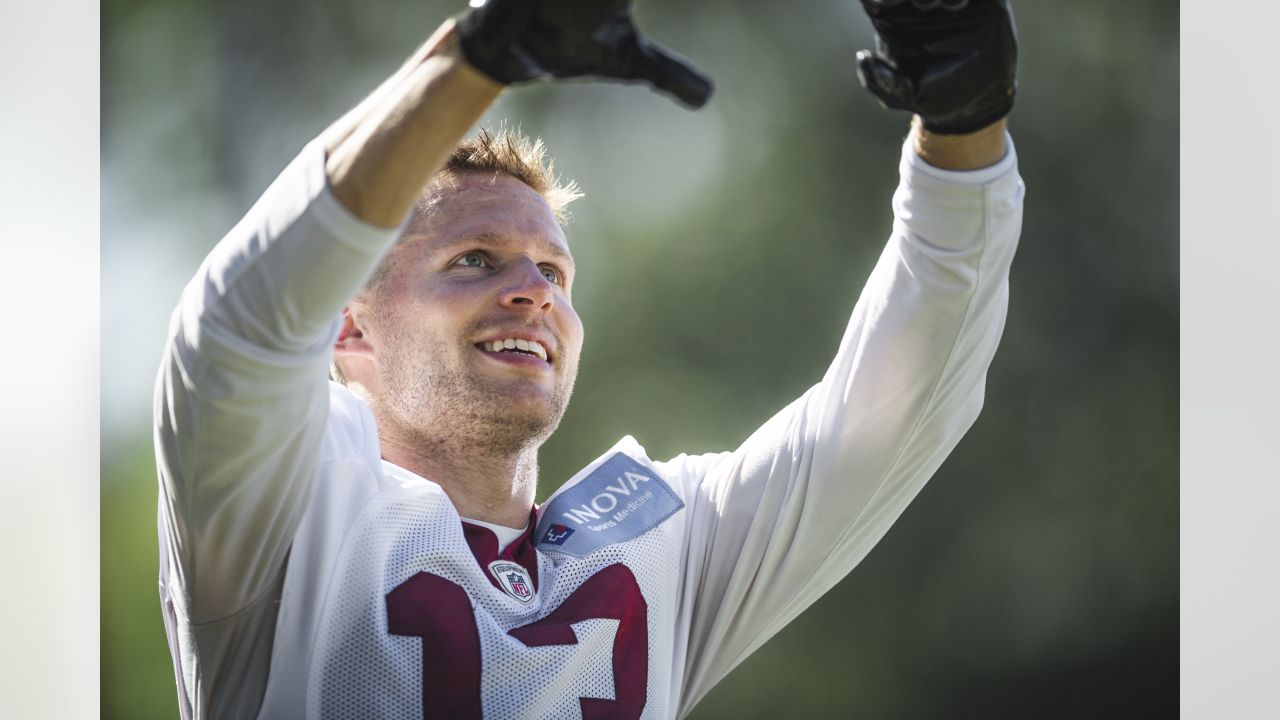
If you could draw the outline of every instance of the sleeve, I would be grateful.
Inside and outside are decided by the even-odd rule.
[[[948,172],[928,165],[904,144],[892,234],[858,301],[835,358],[820,382],[768,421],[734,452],[676,458],[660,466],[668,478],[679,478],[691,500],[683,606],[690,627],[679,716],[687,714],[718,680],[850,572],[882,537],[976,419],[982,405],[985,377],[1003,329],[1007,309],[1008,273],[1021,228],[1023,187],[1011,139],[1006,157],[997,165],[974,172]]]
[[[328,409],[327,369],[342,307],[359,288],[399,232],[370,226],[344,210],[327,186],[324,146],[316,139],[280,175],[238,225],[213,250],[183,292],[173,316],[156,386],[154,436],[159,478],[162,557],[167,557],[168,591],[191,623],[219,620],[249,605],[271,587],[280,570],[314,482]]]

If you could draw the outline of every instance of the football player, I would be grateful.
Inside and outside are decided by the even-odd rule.
[[[573,304],[574,260],[559,219],[576,190],[555,180],[540,145],[512,135],[464,137],[507,84],[582,76],[647,84],[694,108],[708,101],[712,84],[685,61],[638,34],[628,0],[478,0],[458,22],[448,21],[374,93],[305,148],[205,260],[174,311],[155,396],[162,604],[184,717],[668,718],[686,715],[717,681],[849,572],[879,540],[974,421],[1005,318],[1008,271],[1019,233],[1023,190],[1004,120],[1014,99],[1015,42],[1011,13],[1004,0],[863,1],[878,33],[876,51],[860,54],[856,72],[884,105],[913,112],[913,126],[903,148],[893,230],[825,375],[734,449],[658,460],[628,435],[590,462],[539,507],[534,505],[538,448],[556,428],[571,395],[584,333]]]

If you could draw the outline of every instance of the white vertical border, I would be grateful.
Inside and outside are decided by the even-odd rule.
[[[1181,4],[1181,500],[1181,699],[1184,718],[1280,718],[1280,694],[1274,690],[1280,671],[1280,463],[1276,456],[1280,446],[1280,231],[1272,218],[1280,207],[1280,154],[1276,147],[1280,117],[1280,12],[1274,4],[1247,0],[1188,0]]]
[[[99,6],[80,0],[5,3],[0,20],[0,296],[5,341],[0,353],[0,572],[4,578],[0,595],[0,717],[95,718],[99,707],[99,427],[99,252]]]

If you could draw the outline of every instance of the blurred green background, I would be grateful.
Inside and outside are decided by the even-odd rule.
[[[881,544],[851,576],[732,674],[695,711],[693,717],[1037,718],[1172,717],[1177,712],[1178,582],[1178,14],[1172,1],[1017,3],[1021,87],[1011,124],[1028,190],[1022,245],[1014,265],[1008,326],[989,378],[986,408],[973,429]],[[729,448],[820,376],[891,225],[889,203],[906,116],[881,110],[855,81],[852,54],[871,43],[870,28],[855,1],[641,0],[635,14],[648,35],[688,55],[715,79],[718,92],[706,109],[691,113],[641,88],[581,83],[513,89],[490,113],[546,140],[562,171],[586,189],[568,233],[580,266],[575,301],[588,330],[577,394],[560,431],[543,451],[540,499],[624,433],[634,434],[654,457]],[[150,443],[150,389],[171,308],[201,258],[306,142],[389,73],[460,2],[113,0],[102,5],[102,419],[101,698],[104,718],[176,718],[175,686],[157,599],[154,466]]]

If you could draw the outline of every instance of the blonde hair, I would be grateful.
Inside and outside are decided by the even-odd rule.
[[[540,138],[533,139],[501,126],[496,134],[484,127],[475,137],[467,139],[457,146],[443,168],[424,189],[415,210],[428,210],[434,196],[438,196],[442,186],[459,175],[468,172],[482,172],[505,173],[522,182],[541,195],[550,208],[554,216],[562,225],[569,221],[567,206],[582,195],[578,185],[571,180],[563,182],[556,176],[554,162],[547,158],[545,146]]]
[[[568,205],[584,195],[573,180],[563,181],[556,176],[554,162],[547,157],[545,145],[540,138],[531,139],[517,130],[511,131],[504,124],[495,132],[483,127],[476,136],[466,139],[455,148],[443,167],[422,189],[414,206],[412,223],[429,216],[453,181],[462,174],[474,172],[506,174],[522,182],[539,194],[547,204],[556,220],[563,226],[569,221]],[[390,250],[381,260],[359,293],[364,295],[375,294],[394,266]],[[348,384],[334,357],[330,364],[330,378],[342,384]]]

